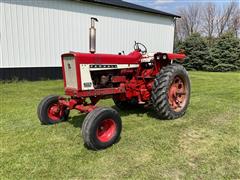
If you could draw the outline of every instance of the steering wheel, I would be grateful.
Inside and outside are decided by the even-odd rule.
[[[146,54],[147,53],[147,49],[145,45],[141,43],[135,41],[134,48],[134,50],[136,50],[142,53],[142,54]],[[142,50],[140,47],[140,46],[143,48]]]

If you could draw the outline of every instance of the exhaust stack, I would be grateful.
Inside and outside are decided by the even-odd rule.
[[[92,54],[96,52],[96,33],[95,22],[98,22],[98,19],[93,17],[91,17],[91,27],[89,29],[89,50],[91,54],[92,52]]]

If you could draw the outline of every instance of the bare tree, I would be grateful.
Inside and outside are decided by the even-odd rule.
[[[225,32],[230,30],[235,32],[237,37],[240,32],[240,9],[239,2],[235,1],[231,1],[222,8],[222,9],[214,3],[208,3],[204,5],[197,3],[191,4],[178,10],[178,13],[182,18],[177,20],[176,29],[176,34],[178,40],[184,39],[189,36],[193,33],[198,32],[208,37],[210,44],[214,37],[220,36]]]
[[[222,35],[223,33],[224,32],[230,29],[234,26],[237,26],[234,28],[237,28],[239,20],[240,19],[236,18],[240,16],[236,13],[239,12],[239,6],[238,2],[234,1],[231,1],[228,6],[227,6],[221,11],[220,9],[218,13],[217,26],[216,25],[217,29],[218,36]],[[236,25],[233,25],[234,24]]]
[[[216,5],[213,3],[209,3],[202,9],[204,9],[203,13],[202,26],[203,33],[207,35],[210,38],[208,39],[212,39],[214,37],[214,33],[216,22]]]
[[[240,32],[240,8],[236,8],[236,9],[232,14],[229,21],[228,25],[228,29],[232,31],[236,34],[236,36],[237,38]]]
[[[190,4],[190,5],[184,8],[179,9],[178,13],[181,17],[182,18],[177,21],[177,34],[179,37],[179,39],[185,38],[186,37],[192,34],[192,33],[199,32],[200,22],[200,8],[199,4]]]

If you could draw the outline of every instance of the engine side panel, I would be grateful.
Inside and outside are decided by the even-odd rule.
[[[101,74],[102,71],[102,75],[109,75],[107,74],[106,73],[111,70],[115,71],[113,70],[129,69],[137,68],[140,66],[137,64],[79,64],[80,68],[81,84],[82,90],[95,90],[93,80],[90,73],[98,71],[99,73],[97,74]]]

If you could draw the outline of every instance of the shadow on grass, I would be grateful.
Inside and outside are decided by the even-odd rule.
[[[148,114],[146,115],[157,120],[165,121],[167,120],[159,119],[158,117],[152,108],[145,108],[141,107],[125,110],[121,110],[117,107],[115,105],[110,108],[112,108],[118,111],[120,117],[130,116],[128,115],[135,114],[137,116],[142,116],[144,114]],[[75,128],[82,128],[82,125],[86,116],[86,114],[78,114],[80,115],[73,116],[69,119],[68,123],[72,124]]]
[[[82,125],[86,116],[86,114],[78,114],[80,115],[74,116],[69,118],[68,123],[72,124],[75,128],[82,128]]]
[[[128,116],[132,114],[136,114],[136,116],[140,116],[144,114],[148,114],[146,115],[152,118],[158,119],[159,121],[159,119],[156,115],[156,114],[152,108],[146,108],[139,106],[141,107],[138,107],[130,109],[123,110],[119,109],[116,105],[114,105],[110,108],[112,108],[119,112],[120,116],[123,117]]]

